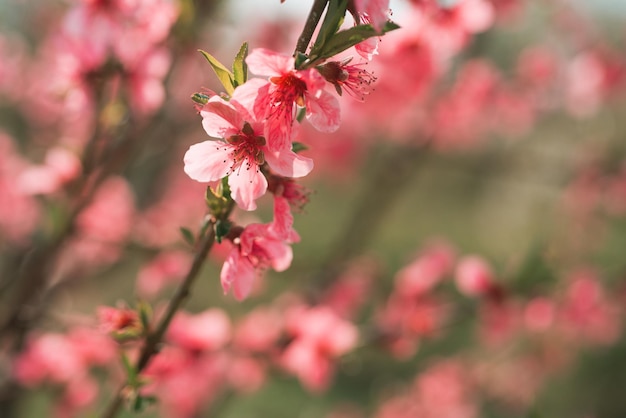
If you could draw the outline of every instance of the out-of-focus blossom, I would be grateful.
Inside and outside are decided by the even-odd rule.
[[[137,290],[140,295],[144,297],[153,297],[165,286],[170,283],[174,283],[180,281],[188,271],[191,264],[191,257],[188,253],[180,251],[167,251],[161,253],[141,268],[138,274],[137,281]]]
[[[285,369],[296,375],[305,387],[313,391],[320,391],[326,389],[329,385],[333,374],[335,358],[346,353],[357,345],[358,338],[358,332],[355,326],[351,323],[341,319],[328,308],[320,306],[311,309],[301,308],[294,308],[287,312],[286,327],[289,334],[294,338],[282,354],[280,362]]]
[[[191,315],[181,312],[176,315],[168,330],[167,339],[178,346],[191,351],[199,351],[216,350],[221,348],[231,339],[231,327],[229,319],[225,313],[218,309],[211,309],[195,315]]]

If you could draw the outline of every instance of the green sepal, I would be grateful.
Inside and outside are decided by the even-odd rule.
[[[298,153],[307,150],[308,148],[307,146],[300,142],[293,142],[292,145],[292,150],[294,153]]]
[[[305,54],[301,52],[297,52],[295,58],[295,64],[294,64],[296,69],[300,68],[302,64],[306,62],[308,58],[309,57]]]
[[[242,45],[233,63],[233,81],[234,87],[240,86],[246,82],[248,77],[248,68],[245,60],[248,54],[248,43],[246,42],[242,44]]]
[[[183,238],[186,243],[193,247],[195,244],[196,239],[195,239],[194,235],[189,229],[184,227],[180,227],[179,229]]]
[[[298,123],[302,123],[306,115],[306,108],[302,107],[304,108],[299,108],[296,115],[296,119]]]
[[[148,406],[157,402],[157,398],[153,396],[144,396],[137,394],[133,402],[133,408],[132,408],[134,412],[143,412],[143,411],[147,405]]]
[[[227,220],[222,220],[218,219],[215,225],[215,238],[218,243],[221,243],[223,238],[228,234],[232,226],[232,223]]]
[[[395,22],[388,21],[385,25],[380,33],[375,30],[370,24],[362,25],[358,25],[348,29],[338,32],[325,43],[320,49],[316,49],[311,52],[311,56],[318,60],[323,60],[332,57],[361,42],[372,37],[380,36],[386,33],[401,27],[394,23]]]
[[[232,95],[234,88],[234,74],[230,71],[214,57],[205,51],[201,50],[197,50],[205,57],[205,59],[209,62],[217,76],[219,80],[222,84],[227,94]]]
[[[196,103],[201,104],[199,105],[204,105],[208,103],[210,97],[208,95],[201,93],[194,93],[191,97],[192,100]]]
[[[142,327],[142,331],[146,334],[149,332],[152,318],[153,314],[152,307],[145,301],[141,300],[137,302],[137,308]]]

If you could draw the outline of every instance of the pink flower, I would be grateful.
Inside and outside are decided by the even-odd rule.
[[[289,149],[270,149],[267,145],[263,121],[254,111],[254,103],[258,82],[251,81],[236,89],[229,103],[214,95],[201,111],[204,129],[210,136],[224,139],[224,141],[207,141],[191,146],[185,155],[185,171],[192,179],[202,182],[218,181],[227,175],[232,197],[239,206],[247,211],[256,209],[256,200],[267,191],[267,180],[259,168],[265,163],[277,174],[287,177],[301,177],[307,175],[313,168],[313,161],[294,153]]]
[[[97,314],[101,330],[107,333],[112,333],[123,332],[131,330],[141,330],[141,325],[138,314],[135,310],[125,307],[115,308],[107,306],[100,306],[97,310]]]
[[[270,76],[269,81],[260,86],[255,108],[259,109],[267,121],[265,132],[269,148],[275,151],[289,148],[292,128],[298,106],[306,108],[306,118],[316,129],[322,132],[332,132],[338,129],[340,121],[340,113],[339,104],[336,98],[324,90],[325,80],[316,69],[296,70],[294,58],[265,49],[259,48],[252,51],[245,61],[253,74]]]
[[[461,259],[457,266],[455,274],[455,280],[457,287],[461,293],[467,296],[479,296],[484,295],[490,291],[493,287],[494,276],[489,265],[481,257],[475,256],[468,256]]]
[[[230,340],[231,334],[231,327],[229,318],[224,312],[218,309],[210,309],[196,315],[190,315],[184,312],[178,313],[174,319],[168,331],[168,340],[183,348],[194,351],[216,350],[221,348]]]
[[[285,270],[290,266],[293,255],[291,248],[285,241],[275,236],[270,230],[270,225],[264,224],[251,224],[246,227],[238,239],[238,243],[229,254],[220,273],[221,282],[224,292],[228,293],[232,287],[234,295],[237,300],[244,300],[252,290],[254,280],[261,270],[271,266],[275,271],[280,272]]]
[[[281,362],[286,369],[295,374],[308,389],[315,391],[323,390],[329,385],[334,369],[333,362],[335,358],[344,354],[355,347],[358,341],[358,330],[353,324],[340,318],[327,307],[316,307],[311,309],[297,308],[288,313],[288,331],[295,337],[282,355]]]
[[[357,13],[361,16],[366,16],[371,24],[377,32],[381,33],[383,28],[389,17],[389,0],[355,0],[354,2]]]
[[[166,251],[158,255],[140,270],[137,279],[137,291],[143,297],[153,297],[165,286],[171,282],[177,282],[181,280],[187,272],[191,263],[191,257],[188,253],[180,251]]]
[[[371,73],[362,68],[366,63],[350,64],[352,58],[341,61],[330,61],[318,67],[319,71],[326,80],[335,86],[338,94],[341,95],[344,90],[350,95],[358,100],[363,101],[365,97],[370,91],[370,85],[377,80]]]

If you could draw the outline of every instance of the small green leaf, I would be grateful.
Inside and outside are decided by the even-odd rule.
[[[292,150],[294,153],[298,153],[302,151],[304,151],[308,149],[308,147],[302,143],[298,142],[293,142],[292,145]]]
[[[224,87],[226,92],[230,95],[234,92],[234,75],[222,64],[214,57],[205,51],[201,50],[197,50],[205,57],[205,59],[209,62],[217,76],[220,81]]]
[[[235,87],[239,86],[243,84],[247,81],[248,71],[247,65],[245,61],[248,54],[248,42],[243,43],[238,53],[235,58],[233,65],[233,83]]]
[[[152,317],[152,308],[147,302],[139,300],[137,304],[137,308],[141,322],[143,331],[146,333],[149,331]]]
[[[144,407],[143,398],[141,395],[137,395],[133,403],[133,411],[136,412],[142,412]]]
[[[217,220],[217,221],[215,225],[215,236],[217,243],[221,243],[223,238],[228,234],[231,228],[232,224],[228,221]]]
[[[180,227],[179,229],[183,238],[185,242],[191,246],[194,246],[196,241],[194,235],[189,229],[184,227]]]
[[[383,28],[382,33],[378,33],[371,25],[360,25],[338,32],[323,45],[322,47],[311,52],[311,56],[315,56],[315,60],[326,59],[332,57],[361,42],[372,37],[380,36],[383,34],[399,28],[399,26],[392,22],[387,22]]]

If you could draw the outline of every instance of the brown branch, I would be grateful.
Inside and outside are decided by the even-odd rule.
[[[159,347],[168,328],[177,311],[182,307],[189,296],[192,287],[215,241],[215,232],[214,227],[217,220],[212,217],[207,226],[205,235],[202,237],[199,248],[196,253],[192,264],[183,282],[177,290],[170,301],[167,309],[154,331],[147,335],[143,348],[135,367],[137,373],[143,371],[150,361],[159,351]],[[127,386],[125,383],[117,392],[105,411],[101,416],[103,418],[112,418],[117,415],[124,402],[124,392]],[[220,218],[227,218],[232,210],[232,201],[230,206]]]
[[[329,0],[314,0],[311,10],[308,16],[302,32],[298,39],[294,55],[301,53],[306,53],[306,51],[312,38],[314,32],[319,22]]]

